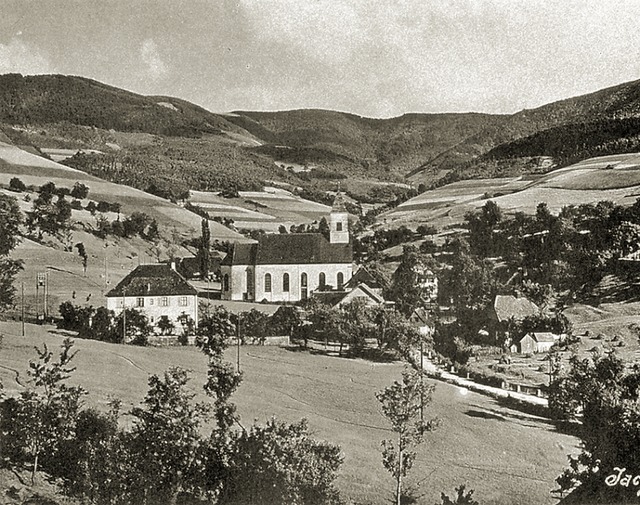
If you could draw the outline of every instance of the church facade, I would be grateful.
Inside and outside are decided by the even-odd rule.
[[[221,264],[222,288],[222,299],[229,300],[280,302],[296,302],[309,298],[316,290],[342,289],[353,273],[353,257],[348,228],[348,214],[341,200],[337,197],[329,217],[330,237],[328,241],[321,233],[268,234],[260,237],[257,243],[246,244],[236,243]]]

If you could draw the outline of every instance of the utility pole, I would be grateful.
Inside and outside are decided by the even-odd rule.
[[[45,275],[44,296],[44,319],[45,323],[47,322],[49,313],[48,307],[49,275],[49,271],[48,266],[45,271]]]
[[[23,338],[25,335],[25,314],[24,293],[24,282],[22,282],[21,285],[21,325],[22,333],[21,331]]]
[[[237,335],[237,373],[240,373],[240,335],[241,317],[241,313],[238,313],[238,318],[236,330]]]
[[[424,407],[423,378],[424,374],[423,361],[423,335],[420,335],[420,394],[420,422],[422,427],[424,423]]]
[[[125,289],[123,286],[123,313],[122,311],[123,319],[122,340],[122,344],[126,343],[126,298]]]

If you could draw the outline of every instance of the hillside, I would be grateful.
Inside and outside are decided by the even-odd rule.
[[[308,195],[335,189],[339,183],[358,198],[384,200],[371,186],[372,182],[403,182],[405,175],[412,184],[440,185],[462,179],[544,173],[554,166],[564,166],[592,156],[633,152],[639,145],[640,80],[508,115],[470,113],[448,114],[409,114],[387,119],[373,119],[342,112],[313,109],[267,112],[241,110],[220,115],[180,99],[163,96],[143,96],[80,77],[56,75],[27,77],[12,74],[0,76],[0,135],[17,145],[30,149],[82,149],[93,153],[63,162],[91,174],[177,200],[190,191],[256,191],[273,181],[304,189]]]
[[[414,226],[426,222],[439,228],[454,227],[463,222],[465,213],[482,206],[490,199],[494,201],[507,213],[523,212],[532,215],[540,202],[545,202],[553,213],[558,213],[563,206],[598,202],[606,200],[625,205],[633,204],[640,196],[640,153],[631,153],[589,158],[563,168],[553,170],[543,175],[530,175],[458,181],[423,193],[403,203],[380,216],[384,226],[395,227],[402,225]]]
[[[636,119],[640,113],[640,81],[633,81],[592,93],[548,104],[532,110],[525,110],[507,117],[500,124],[489,127],[463,141],[454,148],[443,152],[409,174],[412,181],[432,181],[435,175],[450,170],[455,170],[455,177],[448,176],[450,180],[472,177],[490,177],[500,175],[516,175],[542,169],[531,164],[531,157],[553,156],[558,164],[568,164],[591,156],[629,152],[638,148],[637,136],[640,132],[639,125]]]
[[[365,168],[375,170],[376,174],[405,174],[421,162],[446,150],[486,128],[503,123],[504,117],[486,114],[410,114],[388,119],[374,119],[341,112],[308,109],[276,112],[260,112],[238,111],[228,119],[257,135],[262,135],[273,144],[293,148],[286,151],[282,150],[277,153],[285,161],[299,161],[291,157],[303,152],[316,156],[317,163],[337,163],[336,158],[358,164]]]
[[[237,403],[243,425],[248,427],[254,419],[263,424],[272,416],[291,422],[307,417],[313,437],[341,445],[344,458],[336,483],[347,503],[387,504],[392,495],[393,481],[381,464],[380,441],[393,435],[373,394],[399,378],[402,370],[400,363],[385,364],[299,352],[290,349],[258,346],[243,346],[239,351],[243,382],[232,400]],[[442,490],[450,493],[463,482],[476,491],[474,497],[486,504],[550,505],[556,501],[549,492],[556,487],[554,480],[566,464],[566,454],[575,452],[576,438],[557,431],[547,420],[507,408],[496,400],[440,382],[425,416],[441,418],[441,424],[418,449],[413,471],[406,482],[420,485],[421,503],[436,503]],[[114,397],[121,399],[123,413],[140,404],[146,391],[148,376],[178,365],[191,371],[193,379],[188,388],[201,400],[205,399],[202,388],[206,378],[206,359],[195,347],[143,348],[76,339],[77,356],[74,363],[77,369],[72,380],[88,389],[87,406],[105,409],[108,401]],[[0,322],[0,332],[5,335],[0,356],[0,377],[10,395],[22,389],[16,381],[16,371],[22,379],[29,360],[34,356],[33,346],[46,342],[50,349],[57,349],[64,337],[55,329],[28,324],[26,337],[19,337],[19,324]],[[237,349],[229,349],[225,359],[235,362]]]

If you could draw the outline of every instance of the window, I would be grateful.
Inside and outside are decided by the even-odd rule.
[[[181,296],[179,299],[179,306],[185,307],[183,306],[188,306],[188,297],[186,296]]]
[[[223,279],[224,291],[229,291],[229,275],[227,274],[225,274]]]
[[[342,231],[343,229],[342,222],[337,222],[336,225],[336,231]]]
[[[149,305],[152,305],[150,306],[154,305],[154,300],[155,299],[151,298],[149,300]]]
[[[342,272],[339,272],[337,275],[337,289],[341,290],[343,288],[344,280],[344,276]]]
[[[283,291],[285,292],[289,292],[290,288],[290,282],[289,275],[288,273],[284,273],[283,276]]]
[[[140,297],[136,299],[136,307],[144,307],[144,298],[142,297]]]
[[[267,292],[271,292],[272,288],[271,284],[272,278],[271,280],[271,275],[270,273],[266,273],[264,277],[264,291]]]
[[[300,294],[302,300],[306,300],[308,296],[308,282],[307,275],[306,273],[302,273],[300,283],[301,281]]]
[[[246,279],[247,293],[252,294],[254,290],[254,281],[253,277],[252,272],[251,270],[247,270],[246,275]]]
[[[319,285],[320,289],[324,289],[324,288],[326,284],[326,276],[324,272],[321,272],[319,275]]]
[[[152,325],[155,321],[154,317],[152,316],[150,316],[150,322]]]
[[[161,306],[165,307],[168,306],[168,296],[167,298],[166,296],[161,298]]]

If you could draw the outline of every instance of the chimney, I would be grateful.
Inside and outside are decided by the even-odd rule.
[[[171,263],[171,269],[175,271],[176,271],[176,264],[175,260],[172,260]]]
[[[150,283],[147,283],[147,292],[150,292],[151,291],[151,287]]]

